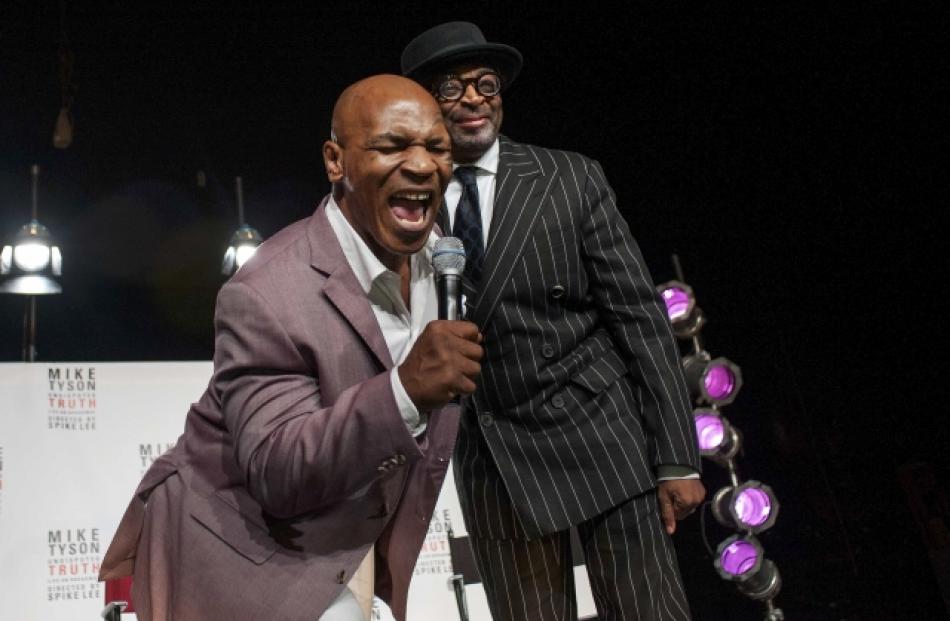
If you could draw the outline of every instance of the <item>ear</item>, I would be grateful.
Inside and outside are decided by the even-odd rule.
[[[331,183],[339,183],[343,178],[345,173],[343,163],[343,148],[336,142],[328,139],[323,145],[323,157],[328,179]]]

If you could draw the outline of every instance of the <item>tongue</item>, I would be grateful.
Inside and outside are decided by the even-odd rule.
[[[390,202],[392,212],[397,218],[414,222],[421,220],[424,216],[424,210],[420,202],[401,198],[393,198]]]

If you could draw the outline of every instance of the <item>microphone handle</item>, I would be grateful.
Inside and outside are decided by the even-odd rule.
[[[438,318],[441,320],[458,320],[463,318],[462,299],[462,277],[457,274],[442,274],[437,278],[438,298]]]
[[[437,277],[438,317],[441,320],[458,320],[463,317],[462,300],[462,279],[460,275],[456,274],[442,274]],[[455,405],[461,405],[461,399],[457,394],[449,403]]]

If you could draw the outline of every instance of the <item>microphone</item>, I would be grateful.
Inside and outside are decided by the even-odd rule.
[[[462,241],[454,237],[441,237],[436,242],[432,256],[432,262],[436,277],[438,304],[438,319],[443,320],[459,320],[463,317],[462,296],[462,275],[465,267],[466,257]]]

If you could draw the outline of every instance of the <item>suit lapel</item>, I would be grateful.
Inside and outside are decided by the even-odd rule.
[[[308,233],[311,247],[311,266],[328,277],[322,291],[330,302],[353,328],[383,367],[389,369],[393,364],[388,346],[373,312],[368,299],[348,263],[327,217],[326,208],[328,196],[321,203],[312,217]]]
[[[547,195],[556,176],[557,169],[553,161],[542,163],[530,147],[513,142],[502,136],[500,140],[500,155],[492,220],[482,272],[480,289],[475,297],[473,320],[483,331],[504,288],[509,281],[513,270],[525,248],[542,210]]]

